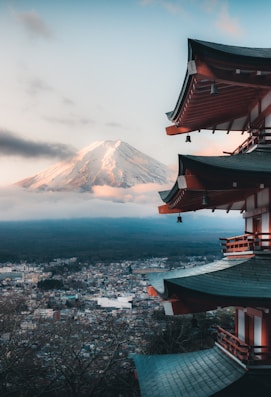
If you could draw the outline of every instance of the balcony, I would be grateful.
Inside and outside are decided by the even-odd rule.
[[[247,233],[247,234],[226,238],[220,238],[221,241],[222,251],[225,255],[233,256],[249,254],[247,255],[253,255],[256,253],[271,254],[271,233]]]
[[[252,149],[254,147],[259,143],[259,139],[258,135],[249,137],[239,146],[230,154],[233,155],[243,153],[245,153]]]
[[[230,154],[234,155],[242,153],[246,153],[249,151],[253,150],[257,145],[262,144],[270,144],[271,142],[271,128],[265,128],[265,130],[254,129],[250,131],[250,136]]]
[[[218,326],[217,329],[217,343],[230,353],[240,361],[244,364],[248,366],[271,365],[271,346],[259,346],[249,345],[234,335],[229,332]]]

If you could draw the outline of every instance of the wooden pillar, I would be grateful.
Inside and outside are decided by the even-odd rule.
[[[262,344],[266,346],[270,345],[271,339],[271,313],[270,309],[266,309],[264,313],[263,313],[262,332]]]

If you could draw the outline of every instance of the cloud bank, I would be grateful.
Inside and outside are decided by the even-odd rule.
[[[0,130],[0,155],[9,156],[19,156],[27,158],[35,158],[40,157],[53,158],[57,158],[62,159],[67,158],[75,154],[75,149],[67,145],[61,143],[39,142],[24,139],[8,131],[4,130]]]
[[[61,219],[97,217],[142,217],[159,215],[157,207],[161,204],[157,190],[154,191],[155,186],[148,185],[145,190],[144,185],[136,188],[127,189],[104,187],[99,187],[95,188],[93,193],[61,192],[50,192],[30,191],[15,187],[4,188],[0,189],[0,221],[32,220],[49,219]]]
[[[30,191],[15,187],[4,188],[0,189],[0,221],[14,221],[33,220],[87,218],[108,217],[112,218],[127,217],[127,218],[136,217],[140,218],[161,216],[158,212],[158,206],[162,204],[157,190],[163,190],[163,186],[159,185],[149,184],[147,185],[141,185],[128,189],[100,187],[95,188],[93,193],[61,192],[52,192]],[[219,217],[224,218],[236,218],[236,211],[231,211],[228,215],[223,211],[218,211]],[[212,214],[210,210],[202,210],[195,213],[196,218]]]

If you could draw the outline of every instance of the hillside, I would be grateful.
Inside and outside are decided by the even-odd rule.
[[[220,219],[214,224],[207,218],[202,221],[191,219],[187,222],[180,225],[176,223],[175,218],[170,217],[144,218],[134,218],[102,218],[44,221],[0,222],[0,236],[1,240],[0,261],[24,259],[29,260],[46,260],[58,257],[70,257],[74,256],[93,261],[106,260],[115,261],[121,259],[134,259],[161,256],[214,255],[221,255],[219,238],[242,233],[240,222],[233,224],[230,219],[226,219],[222,228]]]

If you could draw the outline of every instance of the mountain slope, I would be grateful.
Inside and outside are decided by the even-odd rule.
[[[141,184],[154,183],[163,185],[172,181],[168,167],[156,160],[144,154],[125,142],[119,141],[104,141],[96,142],[78,152],[75,156],[68,160],[62,161],[56,164],[44,171],[32,177],[23,180],[16,183],[16,185],[26,188],[53,191],[91,191],[93,186],[105,185],[113,187],[121,187],[126,188]]]

